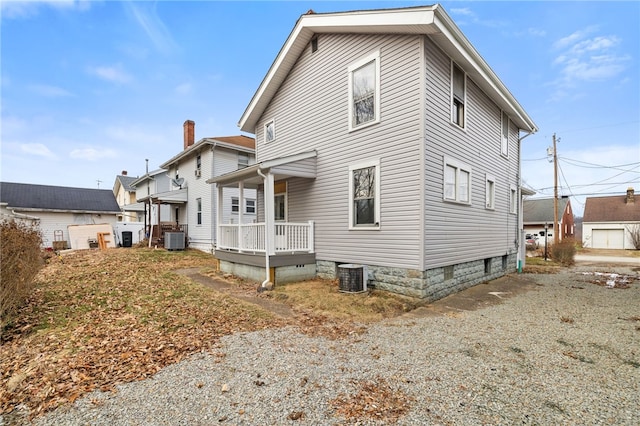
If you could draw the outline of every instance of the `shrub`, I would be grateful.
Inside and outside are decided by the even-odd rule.
[[[564,239],[556,244],[550,245],[550,254],[552,259],[557,262],[565,266],[571,266],[575,264],[575,255],[576,251],[575,242],[573,239]]]
[[[18,309],[29,297],[34,287],[33,279],[43,265],[43,261],[40,248],[42,241],[41,233],[38,227],[28,225],[11,220],[0,222],[0,333],[5,329]]]

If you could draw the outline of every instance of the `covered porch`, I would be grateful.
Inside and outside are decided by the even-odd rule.
[[[286,280],[282,277],[297,275],[290,268],[297,268],[301,274],[315,276],[314,221],[296,222],[287,221],[287,204],[276,204],[276,193],[286,186],[286,180],[292,178],[316,179],[316,150],[302,153],[263,162],[223,175],[209,179],[207,183],[217,184],[216,256],[221,262],[221,270],[254,279],[258,276],[256,268],[260,270],[265,279],[263,283],[281,283]],[[224,188],[238,188],[239,206],[244,206],[244,189],[258,189],[258,223],[242,223],[242,215],[238,215],[240,223],[223,223],[224,204],[229,201],[223,196]]]
[[[164,246],[164,236],[166,232],[183,232],[185,235],[185,246],[188,239],[188,225],[185,223],[180,223],[178,211],[175,214],[175,220],[162,220],[161,213],[161,206],[168,205],[177,209],[186,205],[187,201],[187,188],[182,188],[178,189],[150,195],[139,200],[144,204],[144,210],[145,234],[149,239],[149,246],[155,245]],[[154,211],[153,206],[155,206],[155,218],[153,217]]]

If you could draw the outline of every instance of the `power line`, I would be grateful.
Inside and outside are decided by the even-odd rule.
[[[572,165],[577,167],[588,168],[600,168],[622,170],[632,172],[640,173],[640,171],[637,172],[632,169],[640,167],[640,162],[631,163],[620,165],[612,166],[608,166],[585,162],[571,159],[563,157],[558,158]],[[628,170],[621,168],[630,166],[634,166]],[[585,164],[584,166],[580,164]]]

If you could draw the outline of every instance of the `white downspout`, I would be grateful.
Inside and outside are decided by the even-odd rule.
[[[524,139],[533,134],[533,132],[529,132],[522,137],[518,137],[518,175],[517,198],[517,214],[518,216],[516,233],[517,243],[517,272],[521,274],[524,267],[525,267],[526,259],[526,242],[523,241],[523,205],[521,187],[522,189],[522,173],[521,144]]]
[[[270,247],[269,228],[273,221],[269,220],[273,212],[273,191],[271,183],[273,178],[270,173],[268,178],[259,167],[256,172],[263,178],[264,184],[264,190],[265,220],[265,273],[266,277],[257,291],[263,291],[270,283]],[[270,197],[272,201],[268,201]],[[268,195],[271,194],[271,197]]]

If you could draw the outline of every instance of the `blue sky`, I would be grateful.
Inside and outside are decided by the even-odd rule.
[[[150,170],[182,151],[182,123],[188,119],[196,121],[196,138],[241,134],[236,124],[300,15],[310,10],[325,12],[423,5],[430,3],[409,1],[309,2],[168,2],[75,1],[29,2],[1,1],[1,181],[112,189],[116,175],[126,169],[133,176],[145,174],[145,159],[149,159]],[[640,2],[442,2],[448,13],[537,124],[540,132],[523,140],[523,183],[537,191],[539,197],[553,195],[553,168],[546,155],[554,133],[559,137],[560,195],[569,195],[576,214],[581,215],[585,196],[622,194],[630,186],[640,192]]]

